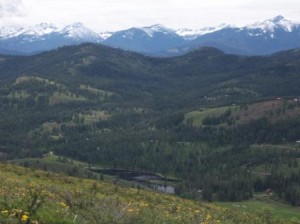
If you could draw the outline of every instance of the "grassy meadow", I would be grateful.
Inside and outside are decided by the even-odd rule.
[[[267,197],[261,196],[257,197],[255,197],[255,198],[248,201],[240,202],[227,202],[217,203],[217,205],[222,207],[232,209],[236,209],[245,212],[245,211],[250,212],[257,212],[261,210],[262,208],[269,209],[274,215],[274,216],[284,220],[294,220],[295,222],[300,221],[300,208],[298,207],[292,207],[288,205],[271,199]]]
[[[151,223],[155,224],[164,223],[176,224],[225,223],[300,223],[295,220],[290,222],[288,218],[281,216],[285,219],[276,219],[272,214],[272,209],[267,209],[256,211],[248,210],[230,209],[217,205],[188,200],[173,196],[146,191],[139,188],[130,188],[95,180],[78,178],[20,167],[8,164],[0,164],[0,180],[2,184],[0,186],[0,223],[23,223],[44,224],[54,223],[58,224],[85,223],[121,224],[130,223]]]

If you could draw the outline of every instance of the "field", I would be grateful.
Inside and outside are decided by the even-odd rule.
[[[101,120],[106,120],[110,118],[110,115],[105,111],[90,111],[88,112],[79,114],[79,119],[83,119],[84,120],[84,124],[88,125],[91,124],[98,122]]]
[[[50,97],[49,102],[49,104],[52,105],[60,104],[65,103],[77,101],[78,102],[82,102],[87,100],[87,99],[81,96],[76,96],[76,95],[71,93],[71,92],[62,93],[58,92],[56,92]]]
[[[251,167],[251,171],[253,175],[259,177],[263,178],[272,174],[270,173],[280,169],[280,173],[284,175],[284,176],[288,176],[294,173],[292,172],[297,173],[299,169],[297,164],[300,162],[300,158],[296,159],[295,157],[295,159],[287,161],[283,161],[279,164],[281,165],[277,165],[276,169],[268,163],[256,165]],[[278,145],[264,144],[258,145],[254,145],[250,148],[253,150],[257,150],[266,152],[270,154],[277,152],[278,153],[291,153],[296,152],[300,150],[300,145],[299,143],[295,143],[293,144]]]
[[[290,222],[286,219],[283,221],[277,220],[271,216],[270,212],[266,210],[262,212],[241,212],[235,209],[229,209],[210,204],[187,200],[176,197],[143,190],[139,188],[129,188],[100,181],[76,178],[57,174],[18,167],[6,164],[0,164],[0,177],[2,185],[0,187],[0,223],[54,223],[58,224],[63,223],[87,223],[91,224],[96,223],[109,224],[128,223],[151,223],[155,224],[162,223],[188,224],[211,223],[276,223],[298,223],[296,222]]]
[[[62,86],[57,83],[53,81],[35,76],[23,76],[16,79],[15,84],[22,84],[20,83],[35,81],[44,83],[48,85],[60,86]]]
[[[109,97],[113,96],[114,94],[111,92],[106,91],[91,87],[92,86],[84,85],[80,85],[80,89],[85,90],[94,94],[99,95],[99,97],[104,98],[104,96]]]
[[[289,100],[277,99],[278,100],[273,100],[260,102],[248,105],[243,106],[240,110],[233,113],[232,112],[232,117],[234,117],[240,123],[246,123],[251,121],[252,120],[256,120],[260,118],[267,117],[273,122],[283,119],[294,118],[300,114],[300,106],[299,102],[294,102],[293,100]]]
[[[300,220],[300,208],[290,206],[273,200],[266,197],[256,197],[253,199],[248,201],[242,202],[229,202],[217,203],[218,206],[221,206],[225,208],[236,209],[241,211],[252,212],[259,211],[263,208],[269,209],[276,217],[286,220],[294,220],[299,222]]]
[[[195,126],[201,126],[203,121],[206,117],[214,116],[218,116],[224,113],[229,110],[238,110],[238,107],[234,106],[229,106],[231,107],[224,107],[208,109],[196,111],[191,112],[186,114],[185,118],[183,122],[183,123],[187,124],[189,123]]]
[[[29,97],[30,95],[25,91],[21,91],[17,92],[13,92],[6,96],[10,99],[16,99],[23,100]]]
[[[63,174],[68,175],[78,176],[82,177],[86,177],[85,173],[85,169],[88,165],[86,163],[82,163],[78,161],[71,160],[66,158],[60,157],[54,155],[52,156],[46,156],[43,158],[26,158],[8,161],[11,163],[16,165],[23,166],[29,168],[37,169],[47,171]]]
[[[261,118],[268,117],[270,121],[275,122],[279,120],[295,118],[300,115],[300,105],[298,101],[296,102],[292,100],[285,100],[280,99],[274,100],[265,101],[247,105],[235,106],[222,107],[216,108],[202,109],[197,111],[193,111],[186,114],[183,123],[186,124],[191,124],[194,126],[198,127],[203,125],[203,120],[207,118],[215,117],[219,117],[224,114],[228,111],[230,111],[230,115],[229,115],[227,120],[232,120],[236,124],[244,124]],[[226,124],[224,122],[220,124]]]

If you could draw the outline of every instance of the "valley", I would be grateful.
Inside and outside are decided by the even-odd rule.
[[[32,56],[2,56],[0,63],[0,160],[17,166],[1,164],[2,179],[9,184],[0,188],[4,196],[10,187],[22,188],[27,196],[30,192],[30,183],[36,186],[41,183],[48,193],[39,197],[47,198],[44,206],[33,214],[33,220],[43,223],[57,223],[57,218],[67,214],[65,223],[73,223],[74,219],[88,220],[92,223],[97,223],[96,209],[103,203],[108,215],[103,223],[132,223],[134,219],[143,224],[144,216],[156,223],[197,223],[201,220],[206,223],[250,223],[256,218],[258,223],[265,223],[266,215],[271,223],[299,223],[298,208],[300,204],[299,164],[300,160],[300,91],[299,87],[300,53],[297,49],[266,56],[246,56],[228,55],[214,48],[202,48],[179,57],[169,58],[155,58],[96,44],[84,44],[77,46],[64,47]],[[16,191],[9,200],[4,198],[0,205],[1,210],[14,213],[18,203],[22,205],[22,212],[32,213],[29,209],[35,194],[31,198],[23,197]],[[80,192],[78,201],[68,201],[68,192],[74,199],[75,192],[83,186],[87,189],[95,189],[96,199],[88,206],[88,194]],[[235,203],[240,206],[254,203],[262,213],[252,208],[243,215],[243,209],[230,208],[230,213],[221,206],[230,207]],[[267,203],[257,202],[257,195],[265,195],[267,190],[272,193],[269,198],[271,210],[261,210]],[[157,193],[151,185],[169,186],[176,197]],[[288,206],[286,210],[295,211],[287,215],[273,209],[277,202]],[[171,210],[181,215],[169,215],[168,205],[172,202],[182,204],[181,209]],[[142,182],[130,182],[128,178],[119,178],[125,173],[130,176],[144,178]],[[150,205],[152,200],[154,205],[144,210],[140,208],[142,202]],[[46,186],[51,179],[56,184],[51,189]],[[91,209],[88,219],[85,215],[85,207]],[[49,192],[57,195],[49,203]],[[197,210],[205,211],[199,217]],[[55,214],[55,205],[60,209]],[[98,168],[103,174],[94,172]],[[112,201],[108,195],[114,195]],[[5,213],[2,218],[8,218]]]

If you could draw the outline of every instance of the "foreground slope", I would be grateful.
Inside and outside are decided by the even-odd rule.
[[[184,223],[188,224],[197,223],[294,223],[286,220],[283,222],[270,216],[270,211],[265,210],[260,213],[243,213],[233,210],[225,209],[215,206],[182,199],[175,197],[159,194],[138,189],[126,188],[93,180],[79,179],[45,172],[35,171],[9,165],[0,164],[1,183],[3,183],[0,187],[0,221],[3,223],[63,223],[132,223]]]

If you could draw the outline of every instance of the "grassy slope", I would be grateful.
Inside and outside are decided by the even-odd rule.
[[[267,116],[269,120],[273,122],[289,118],[294,118],[300,115],[300,104],[291,100],[281,101],[283,100],[270,100],[268,101],[264,101],[248,105],[243,108],[237,106],[233,106],[213,108],[195,111],[190,112],[185,115],[184,123],[187,124],[191,121],[191,124],[198,127],[202,125],[203,120],[208,117],[216,116],[217,117],[223,114],[230,109],[232,111],[231,116],[236,122],[237,124],[241,124],[248,123],[253,120],[256,120]]]
[[[10,163],[21,166],[27,166],[28,168],[32,168],[42,170],[44,170],[57,173],[65,174],[67,175],[72,172],[72,170],[76,168],[77,169],[77,173],[72,174],[75,175],[82,176],[88,164],[78,162],[78,161],[72,161],[63,162],[58,161],[58,157],[56,156],[48,156],[41,159],[39,158],[24,158],[15,160],[11,160]]]
[[[218,116],[224,113],[228,110],[230,109],[232,110],[236,110],[239,108],[235,106],[231,106],[229,107],[224,107],[207,109],[202,111],[193,111],[189,113],[187,113],[183,122],[186,123],[188,123],[190,119],[191,120],[193,125],[196,126],[201,126],[203,121],[206,117],[214,116]]]
[[[229,202],[217,203],[217,205],[227,208],[235,208],[240,210],[249,212],[258,211],[262,209],[263,207],[268,208],[273,212],[275,216],[286,220],[289,219],[296,220],[300,221],[300,208],[298,207],[291,208],[291,206],[278,202],[266,197],[255,197],[257,198],[248,201],[242,202]]]
[[[18,220],[23,219],[23,220],[30,219],[32,223],[101,223],[151,223],[155,224],[164,223],[181,223],[179,224],[205,223],[290,223],[286,220],[281,222],[276,220],[271,217],[268,211],[256,213],[249,213],[226,209],[210,204],[206,204],[188,200],[181,199],[177,197],[150,192],[138,189],[126,188],[120,186],[93,180],[82,179],[64,176],[56,174],[22,168],[9,165],[0,164],[0,179],[2,184],[0,186],[0,223],[26,223]]]

